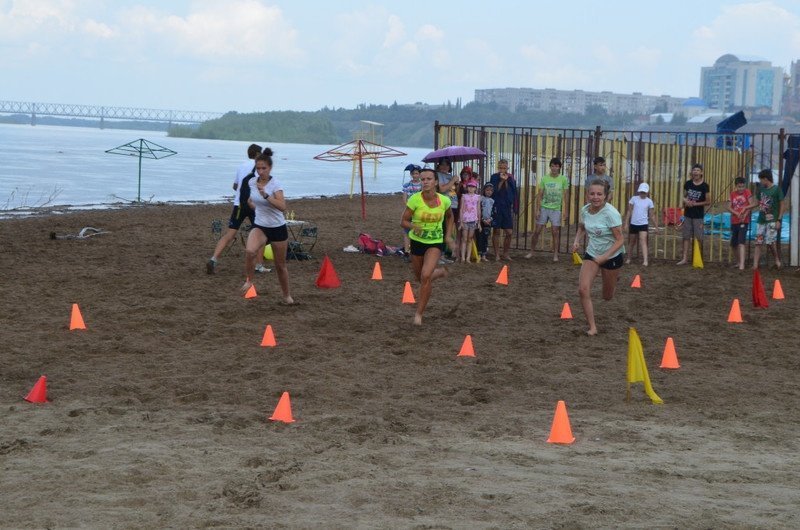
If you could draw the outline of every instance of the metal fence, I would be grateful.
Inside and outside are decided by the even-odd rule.
[[[501,159],[505,159],[519,186],[519,209],[515,223],[512,248],[528,250],[534,225],[534,201],[537,178],[548,173],[550,158],[557,157],[563,161],[562,172],[570,182],[567,212],[558,243],[560,252],[568,252],[576,229],[579,209],[585,202],[584,180],[592,171],[592,158],[602,156],[607,160],[608,173],[615,179],[611,203],[624,215],[629,201],[642,181],[650,185],[650,195],[656,207],[659,229],[650,232],[649,253],[655,259],[679,259],[681,251],[681,233],[675,222],[680,216],[684,186],[693,164],[701,163],[711,192],[712,204],[707,209],[703,257],[706,262],[733,260],[729,242],[730,230],[726,207],[735,177],[745,177],[753,188],[757,173],[763,168],[773,168],[777,185],[783,170],[786,135],[783,129],[775,133],[736,133],[730,134],[665,131],[626,131],[587,129],[459,125],[447,125],[436,122],[434,138],[436,149],[450,145],[475,146],[487,153],[487,158],[454,164],[453,172],[457,173],[463,165],[470,165],[486,183]],[[553,250],[548,230],[544,230],[537,250]],[[747,241],[749,256],[755,234],[751,234]]]

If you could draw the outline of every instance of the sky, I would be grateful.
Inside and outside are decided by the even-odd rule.
[[[318,110],[324,107],[353,109],[362,104],[471,102],[476,89],[514,87],[576,89],[690,97],[699,95],[700,69],[727,53],[764,58],[788,71],[792,61],[800,60],[800,0],[736,1],[703,0],[659,2],[617,0],[552,2],[489,0],[316,0],[129,0],[124,2],[96,0],[0,0],[0,100],[87,104],[219,112],[235,111]]]

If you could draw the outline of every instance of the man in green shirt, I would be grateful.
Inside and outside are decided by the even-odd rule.
[[[550,173],[541,177],[537,184],[537,195],[535,201],[535,208],[536,225],[531,240],[531,251],[524,257],[531,258],[537,244],[539,236],[549,220],[551,225],[553,253],[553,261],[557,263],[559,254],[558,243],[559,233],[562,220],[562,208],[567,216],[566,201],[566,195],[569,185],[567,178],[561,174],[562,164],[560,158],[552,158],[549,163]]]
[[[754,255],[754,269],[758,269],[759,265],[761,250],[764,245],[769,245],[775,259],[775,265],[778,269],[782,267],[778,247],[778,242],[781,230],[781,220],[785,210],[784,196],[780,187],[774,185],[772,171],[771,169],[764,169],[758,173],[760,185],[756,190],[756,200],[758,204],[757,208],[759,213]]]

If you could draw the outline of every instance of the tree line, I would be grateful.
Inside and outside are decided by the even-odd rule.
[[[390,146],[429,147],[433,145],[433,125],[435,121],[447,124],[472,125],[493,125],[531,127],[593,128],[598,125],[609,128],[631,126],[638,117],[631,114],[608,114],[601,106],[589,106],[585,114],[554,111],[543,111],[521,108],[514,111],[494,103],[471,102],[465,105],[447,103],[440,106],[422,105],[398,105],[395,101],[392,105],[363,104],[354,109],[332,109],[326,107],[317,111],[279,111],[248,113],[229,112],[217,119],[207,121],[196,127],[178,126],[170,128],[169,135],[179,137],[249,141],[255,140],[285,143],[341,144],[353,139],[353,133],[364,129],[361,119],[382,123],[383,143]]]

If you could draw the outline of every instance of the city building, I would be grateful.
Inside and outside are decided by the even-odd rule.
[[[687,98],[678,98],[667,95],[656,96],[639,93],[627,94],[613,93],[608,91],[598,92],[579,90],[560,90],[549,88],[542,89],[526,88],[496,88],[492,89],[475,89],[475,101],[479,103],[496,103],[515,111],[519,108],[546,111],[570,112],[584,114],[589,106],[597,106],[603,108],[610,114],[628,113],[638,115],[648,115],[654,112],[663,112],[680,113]]]
[[[718,58],[712,67],[701,67],[700,96],[710,107],[723,112],[746,109],[767,109],[771,115],[780,115],[783,90],[783,68],[774,66],[765,59],[727,54]]]
[[[788,79],[787,80],[783,106],[782,110],[785,115],[791,114],[800,113],[800,60],[791,62]]]

